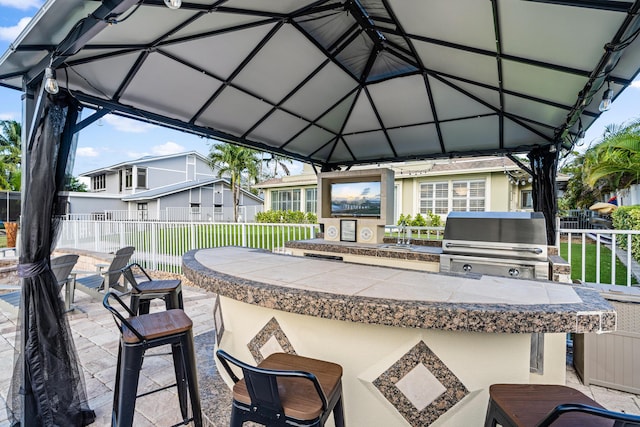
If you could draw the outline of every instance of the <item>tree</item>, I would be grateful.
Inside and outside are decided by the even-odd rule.
[[[287,164],[292,164],[293,162],[291,159],[285,156],[277,155],[272,153],[269,158],[264,160],[268,168],[273,163],[273,177],[276,177],[278,174],[278,168],[282,169],[282,170],[286,175],[290,175],[290,171]]]
[[[255,150],[227,143],[220,143],[212,146],[210,150],[209,157],[210,166],[214,169],[218,168],[218,177],[230,176],[231,180],[233,203],[234,221],[238,222],[238,210],[239,198],[243,177],[249,182],[256,182],[259,175],[259,163],[258,152]]]
[[[607,126],[600,142],[594,147],[589,149],[590,155],[586,156],[584,164],[585,176],[588,185],[603,192],[626,188],[633,184],[640,182],[640,118],[630,123],[618,126],[614,125]]]
[[[21,124],[12,120],[4,120],[0,122],[1,133],[0,136],[0,167],[2,171],[0,174],[0,189],[7,190],[19,191],[21,182]]]
[[[576,152],[572,153],[572,159],[561,168],[560,172],[570,176],[566,189],[562,198],[558,200],[558,206],[560,210],[566,210],[579,208],[586,209],[594,203],[601,199],[601,195],[600,191],[587,185],[583,166],[586,157],[592,155],[588,150],[585,154]]]
[[[66,189],[67,191],[82,192],[86,192],[88,191],[87,186],[85,183],[78,181],[80,180],[76,177],[70,176],[67,183]]]

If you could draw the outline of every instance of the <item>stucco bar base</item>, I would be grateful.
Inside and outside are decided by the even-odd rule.
[[[566,334],[545,334],[545,376],[529,374],[530,334],[494,334],[401,328],[324,319],[272,310],[222,297],[221,308],[225,331],[218,346],[248,362],[254,362],[256,352],[265,357],[274,350],[282,351],[277,334],[261,332],[267,324],[281,331],[280,336],[298,354],[339,363],[344,368],[343,389],[347,425],[376,427],[403,426],[483,426],[488,400],[488,387],[496,382],[519,383],[534,382],[564,384],[566,368],[565,354]],[[413,391],[412,402],[395,384],[415,369],[415,377],[404,389]],[[415,347],[417,352],[427,349],[427,353],[405,358]],[[380,385],[387,371],[391,371],[385,384]],[[421,373],[420,362],[428,368]],[[430,392],[437,395],[420,396]],[[327,426],[334,426],[331,418]],[[383,391],[391,395],[389,400]]]

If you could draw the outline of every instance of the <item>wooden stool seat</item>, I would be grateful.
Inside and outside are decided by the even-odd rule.
[[[326,396],[332,396],[341,385],[342,367],[338,364],[310,358],[283,353],[273,353],[257,366],[264,369],[280,370],[304,371],[311,372],[316,376]],[[315,390],[313,383],[303,378],[278,378],[281,402],[286,416],[303,420],[312,419],[320,416],[323,410],[322,403]],[[247,405],[252,404],[244,378],[233,386],[233,395],[234,399]]]
[[[127,319],[131,326],[147,339],[154,339],[181,333],[188,331],[192,328],[192,320],[180,309],[173,309],[165,311],[133,317]],[[136,343],[141,341],[129,328],[125,327],[122,336],[123,341],[127,343]]]
[[[604,409],[600,404],[577,390],[561,385],[517,384],[495,384],[490,386],[490,399],[485,427],[492,426],[499,424],[505,427],[534,427],[539,425],[558,405],[571,404],[584,404],[595,408]],[[553,424],[553,427],[610,427],[614,425],[614,420],[601,418],[588,414],[576,412],[562,414]]]
[[[137,289],[132,289],[132,293],[136,293],[157,292],[163,293],[175,291],[181,284],[181,281],[177,279],[173,279],[169,280],[155,280],[143,282],[136,284]]]
[[[138,263],[132,263],[122,269],[122,273],[127,281],[131,286],[130,310],[136,314],[148,314],[150,310],[150,304],[152,299],[160,299],[164,300],[166,309],[184,309],[182,294],[181,280],[177,279],[172,279],[154,280]],[[144,281],[138,282],[138,277],[142,277]],[[136,276],[135,272],[139,273]]]

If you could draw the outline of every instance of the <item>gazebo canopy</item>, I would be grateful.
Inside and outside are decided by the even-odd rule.
[[[172,11],[160,0],[49,0],[0,60],[0,84],[22,90],[41,81],[46,66],[56,69],[58,83],[69,90],[83,105],[99,110],[93,119],[110,112],[327,166],[453,156],[527,152],[537,147],[571,148],[579,133],[599,117],[598,103],[609,86],[617,96],[640,71],[640,2],[601,0],[343,0],[193,0]]]

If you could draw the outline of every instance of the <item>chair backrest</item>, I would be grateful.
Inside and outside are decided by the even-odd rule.
[[[120,311],[111,305],[110,299],[114,299],[118,302],[122,309],[126,314],[128,318],[135,317],[135,315],[128,306],[124,303],[120,297],[111,291],[107,291],[103,299],[103,306],[111,313],[118,328],[121,334],[127,329],[137,336],[140,341],[144,341],[145,337],[134,327],[131,324],[123,315]]]
[[[276,370],[257,367],[249,365],[231,356],[223,350],[219,349],[216,354],[226,371],[235,383],[240,381],[231,368],[229,362],[242,370],[245,382],[251,401],[251,405],[260,409],[257,409],[268,417],[276,417],[284,412],[279,392],[277,377],[303,378],[312,382],[319,397],[322,404],[322,412],[326,411],[328,406],[327,400],[318,380],[314,374],[308,372],[291,370]]]
[[[137,263],[131,263],[122,269],[123,276],[124,276],[126,281],[132,286],[132,288],[139,292],[141,290],[137,287],[138,283],[135,275],[134,270],[141,272],[144,277],[148,281],[152,281],[152,280],[148,273]]]
[[[113,287],[117,284],[122,274],[122,269],[128,264],[131,257],[136,247],[131,246],[127,246],[120,249],[116,251],[115,255],[108,268],[108,274],[106,279],[106,283],[108,287]]]
[[[58,284],[61,286],[63,285],[70,275],[80,256],[73,254],[68,254],[66,255],[59,256],[51,259],[51,269],[55,277]]]
[[[616,421],[614,422],[613,427],[640,427],[640,416],[606,410],[583,404],[562,404],[553,409],[538,425],[540,427],[549,427],[559,418],[565,413],[578,412],[591,415],[595,418],[602,418]]]

